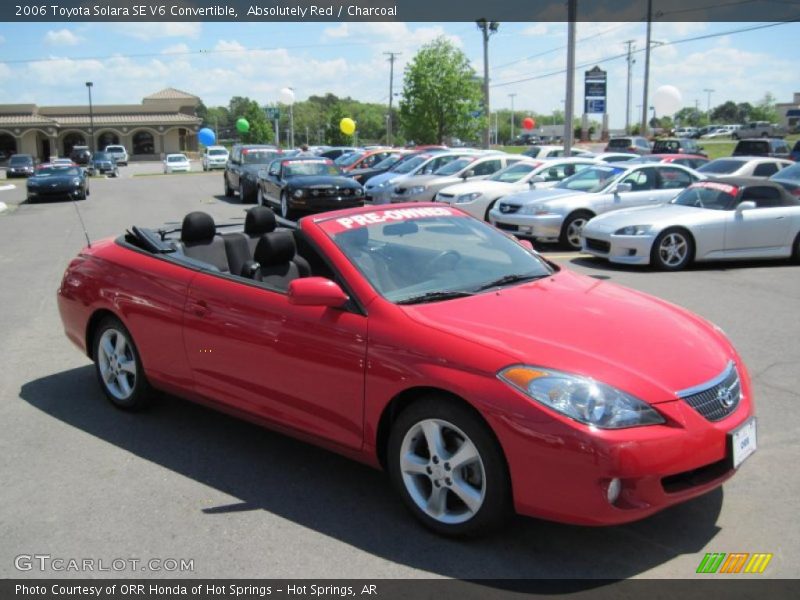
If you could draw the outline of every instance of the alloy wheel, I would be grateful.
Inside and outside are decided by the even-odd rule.
[[[98,344],[97,360],[103,384],[111,395],[115,398],[122,401],[128,400],[133,393],[136,385],[137,371],[136,359],[131,345],[124,333],[114,328],[110,328],[103,332]]]

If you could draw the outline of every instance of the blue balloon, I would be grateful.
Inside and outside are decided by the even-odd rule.
[[[214,144],[216,140],[215,134],[213,130],[209,128],[201,128],[198,133],[198,139],[200,143],[205,146],[210,146]]]

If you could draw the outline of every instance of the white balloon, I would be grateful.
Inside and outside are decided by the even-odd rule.
[[[657,115],[672,115],[681,109],[682,105],[682,96],[680,92],[676,87],[669,85],[665,85],[658,88],[654,93],[653,102]]]
[[[295,95],[293,90],[289,88],[282,88],[280,91],[279,96],[281,103],[289,105],[293,104],[295,100]]]

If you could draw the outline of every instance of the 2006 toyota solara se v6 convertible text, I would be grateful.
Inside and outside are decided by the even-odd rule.
[[[305,217],[294,227],[278,227],[271,209],[253,207],[237,231],[217,225],[205,212],[190,212],[176,231],[132,227],[124,236],[94,243],[70,263],[57,294],[66,335],[95,362],[100,385],[112,404],[125,409],[142,408],[155,388],[242,416],[386,470],[408,508],[427,526],[443,534],[473,534],[494,528],[511,512],[588,526],[618,524],[642,518],[720,486],[757,447],[750,377],[735,350],[719,329],[695,315],[653,297],[570,272],[542,259],[530,246],[456,209],[435,203],[349,209]]]

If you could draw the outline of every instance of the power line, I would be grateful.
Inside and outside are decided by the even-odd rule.
[[[792,20],[783,22],[763,24],[745,28],[691,37],[662,43],[662,46],[676,45],[706,39],[770,28],[793,23],[797,23],[800,19],[794,19]],[[502,87],[519,83],[543,79],[566,73],[567,69],[562,69],[554,71],[543,73],[516,80],[496,83],[489,87]],[[576,65],[576,69],[588,67],[597,64],[602,64],[625,57],[629,54],[625,52],[602,59],[594,60],[580,65]],[[644,49],[633,50],[633,54],[644,52]]]

